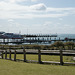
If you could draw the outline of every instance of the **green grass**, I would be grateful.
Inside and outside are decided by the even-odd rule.
[[[75,66],[66,66],[54,65],[40,64],[29,63],[21,62],[17,62],[3,59],[0,59],[0,75],[75,75]]]
[[[14,61],[2,59],[0,59],[0,75],[75,75],[75,65],[63,66],[57,65],[47,64],[43,64],[29,63],[23,62],[17,61],[19,62],[15,61],[17,62]],[[41,58],[42,56],[42,61],[60,61],[59,58],[61,57],[57,56],[51,55],[53,56],[49,55],[42,55]],[[30,60],[38,60],[38,55],[35,55],[27,54],[27,59]],[[63,57],[65,62],[75,62],[73,61],[71,56],[65,56]],[[17,59],[23,59],[23,55],[21,54],[17,54]],[[14,58],[14,54],[12,54],[12,58]],[[8,56],[9,58],[9,53]]]
[[[53,61],[60,62],[60,56],[50,55],[41,55],[41,60],[44,61]],[[26,54],[26,59],[29,60],[34,60],[38,61],[38,55]],[[63,56],[63,62],[75,62],[73,59],[73,56]],[[23,59],[24,55],[23,57],[23,54],[17,54],[16,59]],[[14,54],[13,53],[11,57],[14,58]],[[9,54],[7,56],[9,59]],[[5,56],[4,55],[4,57],[5,57]]]

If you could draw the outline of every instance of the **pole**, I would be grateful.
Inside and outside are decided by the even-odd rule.
[[[14,56],[14,61],[16,61],[16,51],[15,49]]]
[[[24,47],[23,51],[24,55],[24,62],[26,62],[26,51]]]
[[[41,52],[39,48],[38,51],[38,62],[41,63]]]
[[[62,49],[60,49],[60,65],[63,65],[63,58]]]
[[[11,61],[11,50],[9,50],[9,58]]]
[[[2,60],[4,58],[3,55],[3,50],[2,53]]]
[[[5,59],[7,59],[7,50],[5,50]]]

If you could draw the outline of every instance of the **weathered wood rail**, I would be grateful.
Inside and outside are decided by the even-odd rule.
[[[0,48],[0,53],[1,59],[7,59],[16,61],[19,60],[26,62],[32,62],[43,63],[47,63],[54,64],[52,63],[57,64],[61,64],[59,65],[68,64],[74,64],[75,66],[75,63],[67,62],[63,62],[63,56],[75,56],[75,51],[73,50],[61,50],[63,49],[57,50],[45,50],[35,49],[37,50],[29,49],[30,50],[23,48],[15,48],[17,47],[13,48],[2,48],[4,47]],[[60,57],[60,62],[46,61],[41,61],[41,55],[59,55]],[[28,60],[27,61],[26,54],[37,54],[38,56],[38,61],[32,60]],[[23,54],[23,59],[18,59],[16,58],[17,54]],[[10,55],[14,54],[14,58],[12,60],[12,56]],[[7,54],[9,54],[9,57],[7,57]],[[4,55],[5,55],[5,56],[4,57]]]

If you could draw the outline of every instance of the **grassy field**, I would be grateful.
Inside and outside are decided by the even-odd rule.
[[[17,62],[3,59],[0,59],[0,75],[75,75],[75,66],[65,66],[55,65],[51,65],[47,64],[49,65],[45,64],[37,64],[31,63]]]
[[[41,55],[41,60],[44,61],[53,61],[60,62],[60,56],[50,55]],[[38,61],[38,55],[26,54],[26,59],[29,60],[34,60]],[[63,61],[66,62],[75,62],[73,59],[73,56],[63,56]],[[23,59],[24,55],[23,57],[23,54],[17,54],[16,59]],[[13,53],[11,57],[14,58],[14,54]],[[7,56],[9,59],[9,54]],[[5,57],[5,56],[4,55],[4,57]]]
[[[14,61],[2,59],[0,59],[0,75],[75,75],[75,65],[63,66],[58,65],[46,64],[42,64],[32,63],[28,63],[20,61],[15,61],[17,62]],[[42,61],[59,61],[59,56],[54,56],[46,55],[42,55]],[[30,60],[38,60],[38,56],[36,55],[27,55],[27,59]],[[68,56],[69,57],[65,56],[64,59],[64,61],[71,62],[75,62],[73,61],[72,61],[72,57]],[[23,59],[23,55],[22,54],[18,54],[17,57],[17,59]],[[12,59],[14,57],[13,53],[12,55]],[[8,56],[9,58],[9,55]]]

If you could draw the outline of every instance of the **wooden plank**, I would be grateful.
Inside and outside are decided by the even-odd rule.
[[[49,64],[60,64],[60,62],[50,61],[42,61],[42,63]]]

